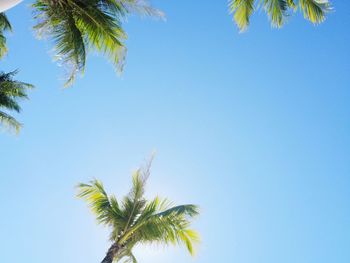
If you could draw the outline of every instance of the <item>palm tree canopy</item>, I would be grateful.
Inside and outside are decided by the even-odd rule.
[[[48,36],[54,42],[56,59],[65,66],[68,71],[66,86],[71,84],[74,80],[77,73],[83,73],[85,67],[87,54],[91,51],[102,53],[121,71],[123,67],[124,58],[126,50],[125,43],[127,36],[122,27],[122,21],[128,14],[133,13],[160,17],[164,15],[161,12],[151,7],[146,0],[45,0],[37,0],[33,5],[35,16],[37,23],[35,27],[39,37],[44,35]]]
[[[1,110],[4,109],[10,111],[20,112],[21,108],[16,100],[21,99],[27,99],[28,97],[26,93],[28,89],[32,88],[33,86],[27,83],[22,82],[14,80],[13,81],[13,77],[18,71],[13,71],[9,73],[0,73],[0,123],[9,127],[9,128],[13,128],[18,132],[21,126],[21,124],[13,117],[7,113]]]
[[[192,204],[176,206],[172,206],[172,203],[167,200],[156,197],[152,200],[148,201],[144,198],[144,189],[149,173],[149,169],[139,169],[133,174],[132,187],[128,195],[119,202],[114,195],[108,196],[102,183],[96,179],[87,184],[78,184],[78,197],[86,200],[99,223],[107,226],[111,228],[110,240],[114,245],[121,248],[119,252],[112,258],[117,261],[125,257],[132,262],[136,260],[132,253],[132,248],[139,243],[184,244],[191,255],[194,253],[193,244],[199,241],[199,237],[196,231],[190,229],[190,219],[199,214],[198,207]]]
[[[12,29],[11,25],[7,17],[4,13],[0,13],[0,60],[8,51],[6,43],[6,39],[4,35],[4,32],[9,31],[13,30]]]
[[[243,31],[247,29],[249,25],[252,13],[261,7],[266,11],[271,21],[272,26],[277,27],[281,27],[285,23],[286,19],[290,14],[291,12],[295,11],[299,8],[303,14],[304,18],[308,20],[314,24],[318,24],[324,21],[328,12],[332,10],[332,7],[329,0],[262,0],[258,1],[252,0],[230,0],[229,5],[229,9],[233,16],[235,22],[240,30]]]

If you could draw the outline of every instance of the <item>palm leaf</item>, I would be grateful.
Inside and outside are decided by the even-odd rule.
[[[7,17],[4,13],[0,13],[0,58],[2,58],[7,52],[8,51],[6,43],[6,39],[4,35],[4,32],[8,31],[12,31],[12,28],[10,23]]]
[[[318,24],[324,21],[326,17],[326,14],[332,10],[332,8],[328,0],[299,0],[300,4],[300,7],[302,10],[305,18],[315,24]]]
[[[260,0],[260,2],[267,13],[271,21],[272,26],[279,27],[283,26],[285,22],[286,18],[289,15],[289,11],[295,11],[298,5],[303,13],[305,18],[315,24],[322,23],[325,19],[327,14],[332,8],[329,0],[300,0],[297,4],[295,0]],[[236,23],[240,31],[244,31],[248,28],[250,21],[251,16],[255,10],[259,9],[259,6],[255,8],[254,7],[255,0],[230,0],[229,5],[229,11],[233,16],[234,20]]]
[[[254,0],[231,0],[229,3],[229,9],[231,14],[233,14],[233,18],[241,32],[246,30],[248,28],[250,20],[250,16],[251,16],[254,10]]]
[[[20,99],[29,99],[26,93],[28,89],[34,88],[31,84],[30,84],[14,80],[13,78],[17,73],[17,71],[13,71],[8,73],[0,73],[0,109],[4,109],[10,111],[20,112],[21,108],[17,101]],[[7,113],[0,110],[0,123],[10,128],[14,128],[16,132],[19,132],[21,125],[16,119]]]
[[[287,0],[264,0],[264,7],[269,16],[271,20],[272,25],[276,27],[280,27],[283,25],[287,11],[289,7]]]
[[[54,42],[56,60],[60,61],[67,71],[68,75],[65,85],[68,86],[72,84],[77,74],[84,72],[87,54],[92,51],[97,52],[102,54],[113,63],[118,71],[122,71],[126,52],[125,41],[127,37],[122,27],[122,20],[130,13],[146,14],[152,16],[161,16],[160,12],[150,6],[146,1],[136,0],[58,0],[54,1],[42,0],[37,0],[33,5],[35,12],[35,18],[37,22],[35,29],[38,33],[38,37],[47,36]]]

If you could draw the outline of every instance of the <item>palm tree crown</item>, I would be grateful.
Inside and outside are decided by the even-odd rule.
[[[34,28],[38,31],[38,36],[48,35],[53,40],[55,47],[55,57],[68,69],[68,77],[66,82],[66,86],[72,83],[77,73],[83,73],[85,66],[87,53],[90,51],[96,51],[105,54],[108,59],[121,70],[123,66],[125,52],[126,50],[124,43],[127,37],[122,27],[122,21],[129,13],[136,13],[153,16],[162,16],[161,12],[151,7],[146,0],[44,0],[37,0],[33,5],[36,20],[38,22]]]
[[[13,76],[18,72],[14,71],[9,73],[0,73],[0,123],[1,123],[15,129],[18,132],[21,126],[21,125],[16,119],[5,112],[2,109],[19,112],[22,111],[17,101],[19,99],[26,99],[28,98],[26,93],[28,89],[34,87],[27,83],[17,81],[13,80]]]
[[[240,30],[242,31],[246,30],[249,25],[251,15],[255,10],[261,6],[265,9],[271,21],[271,24],[276,27],[281,27],[285,23],[286,19],[289,15],[290,11],[296,11],[299,7],[303,14],[305,18],[315,24],[319,24],[325,20],[326,15],[332,8],[329,0],[263,0],[259,1],[255,0],[230,0],[229,5],[230,12],[232,13],[235,21]],[[258,7],[256,5],[258,1]]]
[[[157,197],[152,200],[148,201],[144,198],[144,190],[146,181],[149,175],[149,167],[146,169],[140,169],[135,172],[133,176],[131,192],[120,202],[112,195],[108,196],[101,182],[97,180],[93,180],[88,184],[82,184],[78,185],[78,197],[82,198],[87,201],[91,209],[96,216],[98,222],[111,228],[110,240],[112,244],[101,263],[110,263],[114,261],[118,261],[124,258],[128,261],[135,263],[137,262],[132,252],[133,247],[139,243],[184,244],[191,255],[194,253],[193,244],[199,240],[198,233],[190,229],[190,219],[198,214],[198,207],[191,204],[187,205],[173,206],[168,200]]]

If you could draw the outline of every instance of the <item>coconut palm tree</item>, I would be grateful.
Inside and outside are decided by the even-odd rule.
[[[0,13],[0,60],[7,52],[6,39],[4,35],[5,30],[6,31],[10,31],[12,30],[11,25],[8,19],[4,13]]]
[[[261,7],[263,7],[267,13],[271,21],[272,26],[277,27],[281,27],[285,22],[291,11],[295,11],[299,8],[303,14],[305,18],[310,21],[314,24],[318,24],[324,21],[327,13],[332,9],[331,5],[329,0],[260,0],[262,1],[254,0],[230,0],[229,4],[229,8],[238,27],[242,31],[246,30],[249,25],[251,15],[255,11]]]
[[[197,206],[191,204],[187,205],[173,206],[168,200],[157,197],[152,200],[148,201],[144,198],[144,190],[146,181],[149,175],[149,166],[145,169],[140,169],[135,172],[133,176],[131,192],[120,201],[117,201],[116,197],[112,195],[108,196],[102,183],[96,179],[87,184],[80,184],[78,187],[78,197],[82,198],[87,201],[92,211],[96,216],[98,222],[111,228],[110,238],[111,245],[101,263],[108,263],[117,262],[123,259],[129,262],[137,263],[136,259],[132,251],[136,244],[142,244],[156,243],[167,244],[184,244],[191,255],[194,253],[193,244],[199,240],[197,233],[189,228],[191,223],[190,219],[198,214],[198,210]]]
[[[126,51],[125,42],[127,36],[122,27],[122,22],[128,14],[135,13],[152,16],[163,17],[161,12],[151,7],[146,0],[36,0],[33,5],[35,18],[38,23],[34,27],[37,31],[39,37],[44,36],[48,36],[54,42],[55,50],[55,57],[68,69],[68,73],[66,85],[70,85],[73,81],[77,73],[83,73],[85,68],[87,54],[91,51],[102,53],[120,70],[123,68],[124,56]]]
[[[16,130],[18,133],[21,125],[16,119],[7,113],[1,110],[4,109],[8,111],[13,111],[20,112],[21,109],[17,101],[19,99],[26,99],[28,98],[26,93],[28,89],[32,88],[33,86],[27,83],[17,81],[13,80],[13,76],[17,73],[17,71],[13,71],[9,73],[0,73],[0,123]]]

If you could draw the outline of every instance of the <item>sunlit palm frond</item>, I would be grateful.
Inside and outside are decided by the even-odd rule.
[[[234,21],[235,21],[240,31],[244,31],[248,28],[250,21],[250,17],[252,14],[254,10],[254,0],[231,0],[229,3],[229,9],[231,14],[233,14]]]
[[[126,52],[125,41],[127,37],[122,27],[122,20],[130,13],[146,14],[152,16],[161,16],[161,12],[151,7],[146,1],[136,0],[63,0],[50,1],[46,0],[37,0],[33,5],[35,16],[37,23],[35,28],[39,36],[46,35],[53,40],[55,48],[55,56],[69,72],[65,85],[67,86],[73,83],[75,78],[78,73],[83,73],[86,65],[86,56],[90,51],[94,51],[103,54],[114,64],[118,71],[122,71]]]
[[[326,14],[332,10],[332,6],[328,0],[299,0],[300,6],[303,12],[305,18],[315,24],[318,24],[324,21],[326,17]]]
[[[91,210],[96,216],[97,221],[102,224],[111,226],[116,227],[119,231],[119,228],[125,225],[124,221],[125,221],[121,214],[117,200],[114,196],[109,197],[105,191],[103,184],[99,180],[94,180],[87,184],[81,184],[77,185],[78,191],[77,197],[84,199],[88,203]]]
[[[298,6],[299,6],[303,13],[305,18],[315,24],[323,22],[325,18],[327,13],[332,9],[329,0],[299,0],[298,2],[294,0],[263,0],[259,1],[249,0],[230,0],[229,5],[229,10],[231,14],[233,14],[234,19],[240,31],[246,30],[249,25],[251,15],[255,10],[259,9],[259,5],[254,9],[254,2],[261,3],[265,10],[271,21],[272,26],[279,27],[283,26],[290,11],[296,11]]]
[[[11,128],[9,129],[14,129],[16,132],[17,133],[19,132],[22,125],[22,124],[18,122],[15,118],[4,112],[0,111],[0,123],[6,127]]]
[[[14,80],[13,77],[16,75],[17,71],[13,71],[8,73],[0,73],[0,108],[9,111],[21,112],[21,108],[17,101],[20,99],[26,99],[28,98],[27,94],[27,90],[32,88],[33,86],[30,84]],[[14,128],[17,133],[22,125],[13,117],[4,111],[0,111],[0,122],[4,125],[10,128]]]
[[[145,243],[155,243],[153,242],[169,244],[185,244],[190,254],[194,254],[193,244],[199,241],[199,238],[197,233],[189,228],[189,223],[188,219],[198,215],[198,208],[194,205],[182,205],[180,206],[172,207],[163,211],[157,212],[155,208],[152,214],[146,217],[142,217],[142,220],[140,220],[130,229],[130,233],[132,233],[131,238],[135,238]],[[128,233],[127,232],[124,239],[127,241],[128,237]]]
[[[263,5],[267,13],[271,20],[271,23],[273,26],[280,27],[282,26],[285,20],[289,6],[289,4],[287,0],[264,0],[264,1]]]
[[[4,36],[4,32],[8,31],[12,31],[12,28],[10,23],[7,17],[4,13],[0,13],[0,58],[2,58],[7,52],[8,51],[6,43],[6,37]]]

